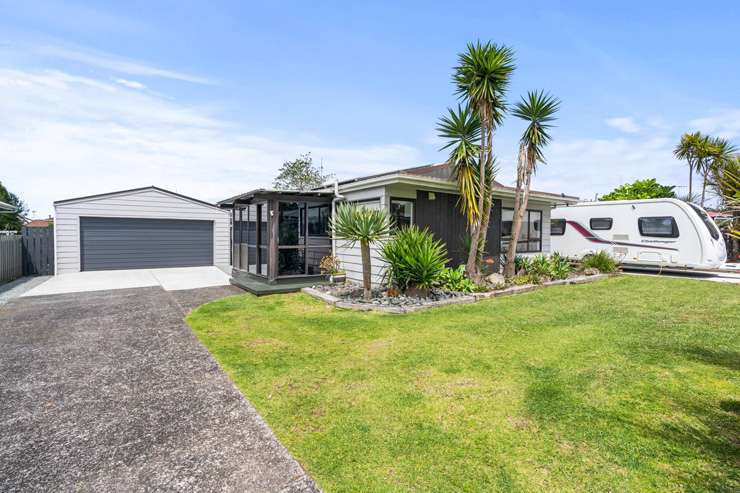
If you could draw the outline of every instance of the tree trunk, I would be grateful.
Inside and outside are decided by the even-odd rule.
[[[690,163],[689,168],[689,178],[688,197],[690,202],[693,201],[692,198],[692,191],[693,171],[693,167]]]
[[[706,169],[703,174],[703,182],[702,187],[701,200],[700,204],[702,208],[704,208],[705,196],[707,181],[707,176],[708,172]]]
[[[517,170],[517,184],[515,196],[515,204],[512,223],[511,239],[508,246],[506,257],[506,262],[504,272],[504,276],[508,278],[515,276],[515,261],[518,239],[527,205],[532,171],[530,154],[522,144],[520,147]]]
[[[363,277],[363,283],[364,299],[368,301],[372,299],[371,274],[371,269],[370,252],[369,243],[365,241],[361,241],[360,244],[362,265]]]
[[[480,282],[481,277],[478,260],[479,259],[478,250],[483,220],[484,198],[485,193],[483,187],[479,185],[478,206],[478,216],[475,221],[471,224],[471,244],[466,265],[466,271],[470,279],[477,283]],[[481,105],[478,109],[482,125],[481,142],[479,154],[479,168],[480,184],[484,184],[486,177],[485,163],[490,151],[487,147],[489,127],[488,112],[485,105]]]

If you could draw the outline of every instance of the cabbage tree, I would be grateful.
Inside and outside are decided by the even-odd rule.
[[[389,213],[384,210],[378,210],[347,203],[343,203],[338,206],[331,220],[331,226],[335,239],[347,240],[351,247],[359,243],[361,252],[363,279],[364,298],[369,301],[372,296],[370,247],[372,243],[380,241],[388,237],[393,226],[393,221]]]

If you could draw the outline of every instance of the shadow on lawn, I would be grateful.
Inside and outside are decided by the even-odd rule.
[[[740,451],[740,402],[735,400],[716,402],[700,399],[691,399],[692,394],[672,393],[664,389],[657,389],[652,398],[657,402],[669,402],[651,416],[646,416],[631,407],[628,400],[620,406],[618,399],[611,405],[597,407],[587,402],[588,389],[579,382],[577,386],[567,384],[570,380],[551,367],[539,368],[529,367],[528,371],[534,379],[526,392],[525,405],[529,416],[535,419],[541,430],[550,430],[565,434],[569,440],[586,442],[592,451],[600,451],[601,461],[614,462],[632,474],[668,477],[690,491],[737,491],[737,470]],[[725,355],[720,355],[717,360],[726,365]],[[705,462],[705,467],[697,467],[697,461]]]
[[[729,350],[715,350],[697,346],[691,346],[691,347],[679,349],[679,352],[693,360],[709,364],[726,368],[735,371],[740,371],[740,352]]]

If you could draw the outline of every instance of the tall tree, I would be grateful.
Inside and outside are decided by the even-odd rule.
[[[453,79],[457,94],[463,104],[458,109],[457,116],[472,126],[477,119],[479,130],[465,133],[468,139],[464,140],[452,133],[445,135],[444,129],[439,133],[449,139],[447,147],[453,147],[450,159],[461,193],[461,208],[467,217],[472,245],[485,245],[486,230],[490,216],[492,201],[487,196],[492,188],[494,159],[493,154],[493,133],[501,123],[506,110],[505,97],[511,75],[515,68],[513,51],[506,46],[479,42],[467,44],[467,50],[458,56],[458,64],[454,70]],[[466,264],[467,275],[476,282],[481,278],[479,249],[470,248]],[[455,115],[454,110],[448,110],[449,116],[440,120],[440,127],[444,128]],[[477,150],[477,159],[471,155]]]
[[[674,155],[678,158],[687,162],[689,169],[689,184],[688,197],[694,197],[693,190],[693,176],[695,171],[701,170],[710,154],[710,143],[709,138],[697,131],[693,133],[686,133],[681,136],[681,140],[674,150]]]
[[[514,213],[511,236],[506,257],[504,275],[511,278],[515,273],[515,260],[518,238],[527,206],[531,185],[532,176],[536,170],[537,163],[545,163],[543,151],[545,146],[551,141],[549,130],[552,126],[551,122],[555,120],[555,114],[560,106],[560,101],[553,96],[540,91],[530,92],[516,104],[512,113],[515,117],[525,120],[528,124],[520,140],[517,168],[517,184],[516,188]]]
[[[699,164],[703,180],[700,204],[703,209],[705,202],[706,190],[708,182],[713,171],[723,169],[728,162],[733,159],[734,153],[738,150],[727,139],[721,138],[711,138],[710,136],[702,147],[701,153],[706,154]]]
[[[23,225],[23,218],[28,214],[29,210],[26,204],[15,194],[11,192],[0,182],[0,201],[16,207],[17,212],[0,214],[0,230],[20,231]]]
[[[627,200],[643,199],[662,198],[675,198],[674,186],[662,185],[657,182],[655,178],[649,178],[651,179],[637,180],[631,183],[621,185],[617,187],[612,191],[599,198],[600,201]]]
[[[274,181],[274,188],[288,190],[307,190],[318,187],[327,181],[332,176],[329,174],[324,174],[323,169],[315,167],[310,153],[300,155],[297,159],[291,161],[287,161],[283,163],[279,170],[279,174]]]

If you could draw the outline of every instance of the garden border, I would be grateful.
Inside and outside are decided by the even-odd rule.
[[[552,286],[584,284],[608,278],[616,274],[599,274],[590,276],[582,276],[566,279],[549,281],[541,284],[528,284],[480,293],[476,293],[427,303],[422,305],[399,306],[349,302],[337,297],[310,287],[301,288],[301,291],[338,308],[360,311],[376,311],[394,314],[404,314],[442,306],[457,304],[467,304],[486,299],[520,294]]]

